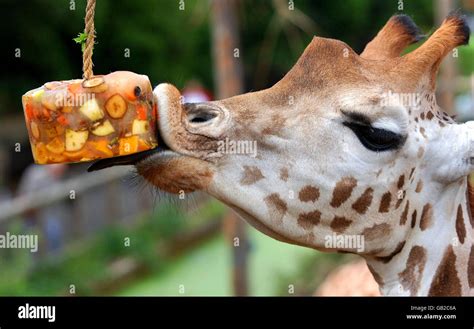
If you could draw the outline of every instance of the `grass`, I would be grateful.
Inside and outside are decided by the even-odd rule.
[[[228,296],[232,296],[231,279],[231,250],[228,242],[221,235],[207,242],[200,247],[190,252],[171,264],[166,270],[151,276],[132,285],[121,291],[116,295],[123,296]],[[257,296],[283,295],[288,294],[288,286],[293,285],[298,292],[298,280],[301,276],[300,270],[305,264],[317,262],[330,256],[308,249],[283,243],[270,238],[251,228],[248,233],[251,240],[251,249],[249,263],[249,273],[250,295]],[[179,291],[184,288],[184,292]]]

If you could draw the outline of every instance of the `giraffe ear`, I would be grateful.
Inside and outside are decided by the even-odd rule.
[[[389,19],[385,25],[373,39],[366,46],[360,56],[367,59],[376,60],[383,60],[391,58],[398,57],[405,48],[411,44],[419,41],[424,37],[419,29],[410,17],[406,15],[394,15]]]
[[[469,40],[470,30],[463,16],[456,12],[449,15],[442,24],[429,38],[424,44],[412,52],[404,56],[400,63],[410,78],[421,78],[424,74],[429,74],[431,85],[434,89],[437,70],[442,60],[448,53],[458,46],[467,44]]]

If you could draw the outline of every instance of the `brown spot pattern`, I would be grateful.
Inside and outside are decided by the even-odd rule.
[[[405,290],[409,290],[411,295],[416,295],[419,289],[425,265],[427,260],[427,256],[426,249],[420,246],[414,246],[410,251],[406,264],[406,269],[398,274],[401,283]]]
[[[389,211],[389,209],[391,201],[391,193],[389,192],[385,192],[387,193],[384,193],[381,199],[379,210],[380,213],[385,213]]]
[[[395,209],[398,209],[401,204],[405,198],[406,196],[406,191],[404,190],[399,190],[397,193],[396,197],[397,199],[396,206],[395,204]],[[401,198],[400,196],[400,192],[402,192],[401,194]]]
[[[315,211],[300,214],[297,220],[298,226],[299,224],[302,228],[307,229],[311,228],[314,226],[319,224],[320,220],[321,214],[319,211],[315,210]]]
[[[424,153],[424,147],[420,146],[418,150],[417,155],[418,158],[422,158],[422,157]]]
[[[262,134],[267,135],[279,135],[282,129],[284,128],[286,119],[282,116],[279,114],[274,114],[273,113],[271,121],[270,119],[271,124],[262,130]]]
[[[466,228],[465,228],[463,212],[461,204],[460,206],[459,204],[457,209],[456,224],[456,230],[458,238],[462,245],[464,243],[466,235]]]
[[[428,203],[423,207],[421,216],[420,223],[419,225],[421,230],[423,231],[429,227],[432,223],[433,211],[432,205],[429,203]]]
[[[376,257],[377,260],[383,262],[383,263],[387,263],[391,261],[393,258],[394,257],[402,251],[406,243],[406,241],[401,241],[394,250],[393,252],[386,256],[382,256]]]
[[[417,214],[417,210],[415,209],[412,214],[411,227],[412,228],[414,228],[416,224]]]
[[[461,285],[456,268],[456,256],[453,249],[453,245],[449,245],[446,249],[442,260],[436,271],[435,275],[430,287],[428,295],[431,296],[461,296]]]
[[[251,185],[260,180],[264,178],[263,174],[261,173],[260,169],[254,166],[243,166],[244,170],[243,176],[240,181],[241,185]]]
[[[421,179],[420,179],[417,184],[415,190],[416,193],[420,193],[423,188],[423,183]]]
[[[275,193],[268,195],[264,200],[269,210],[270,216],[271,216],[279,223],[281,223],[283,218],[287,211],[287,205],[285,201],[280,198],[279,194]]]
[[[360,214],[365,214],[366,210],[367,211],[371,204],[373,199],[373,189],[369,187],[364,192],[353,204],[352,207],[354,210]]]
[[[420,127],[420,132],[425,139],[427,139],[427,135],[425,133],[425,129],[422,127]]]
[[[434,116],[434,115],[430,110],[427,114],[426,118],[429,120],[432,120]]]
[[[356,186],[357,185],[357,181],[355,178],[351,177],[344,177],[337,183],[333,191],[332,198],[331,203],[330,201],[331,206],[336,208],[343,204],[351,195],[353,190]]]
[[[404,185],[405,181],[405,175],[401,175],[398,180],[397,184],[397,188],[400,189],[402,189]]]
[[[288,170],[289,169],[284,167],[280,169],[280,179],[286,182],[287,181],[289,176]]]
[[[348,226],[352,223],[352,221],[347,219],[344,217],[335,216],[330,226],[332,230],[338,233],[341,233],[345,231]]]
[[[299,195],[299,199],[303,202],[314,202],[319,198],[320,194],[319,189],[313,186],[307,185],[300,190]]]
[[[409,200],[407,200],[407,202],[403,211],[400,218],[400,225],[405,225],[406,222],[408,218],[409,206]]]
[[[366,240],[373,240],[379,238],[386,237],[390,234],[391,230],[391,228],[389,224],[385,223],[380,223],[382,224],[376,224],[371,227],[365,228],[362,234],[363,234]]]

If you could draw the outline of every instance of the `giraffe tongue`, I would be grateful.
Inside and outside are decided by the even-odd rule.
[[[107,168],[114,166],[128,165],[132,165],[156,152],[164,149],[158,147],[157,148],[133,154],[115,157],[98,160],[88,167],[87,171],[90,172],[95,171]]]

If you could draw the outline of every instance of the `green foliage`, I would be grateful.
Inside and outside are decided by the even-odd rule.
[[[81,51],[84,52],[86,44],[87,38],[88,38],[88,34],[84,32],[80,32],[76,38],[72,38],[74,39],[72,40],[81,45]]]
[[[128,70],[148,75],[154,85],[165,81],[172,82],[180,89],[191,79],[199,80],[210,90],[213,86],[213,82],[209,1],[189,0],[185,1],[185,10],[179,10],[179,2],[166,0],[154,1],[145,0],[125,1],[102,0],[97,2],[95,20],[97,43],[94,49],[94,73],[103,74],[117,70]],[[241,53],[244,63],[246,90],[253,90],[267,87],[281,78],[294,63],[314,35],[340,39],[359,52],[391,15],[400,12],[396,1],[345,0],[323,1],[302,0],[295,2],[296,9],[308,17],[314,24],[313,31],[303,31],[300,26],[277,15],[273,1],[245,0],[240,2],[239,15],[241,30]],[[0,110],[22,114],[20,99],[23,93],[48,81],[77,78],[82,75],[82,55],[70,40],[84,27],[84,16],[86,1],[77,1],[72,11],[69,2],[58,3],[54,0],[30,1],[26,10],[14,0],[7,0],[3,10],[8,13],[1,21],[0,26],[6,31],[15,26],[14,33],[5,33],[2,42],[8,53],[17,48],[21,50],[21,57],[7,56],[3,65],[9,70],[3,70],[0,79]],[[423,31],[428,32],[433,26],[433,4],[431,0],[404,1],[403,13],[412,15]],[[82,46],[86,36],[81,33],[76,39]],[[268,42],[274,29],[274,41]],[[127,49],[131,53],[129,57],[125,55]]]
[[[460,47],[458,56],[459,60],[459,64],[460,72],[464,75],[469,75],[474,74],[474,37],[471,36],[470,41],[468,45],[464,47]]]
[[[53,257],[39,261],[34,261],[32,253],[26,253],[22,250],[14,250],[12,255],[0,257],[0,295],[68,295],[69,284],[75,284],[77,295],[89,295],[94,293],[98,283],[103,282],[108,282],[113,275],[108,265],[115,260],[126,257],[130,258],[150,271],[158,271],[168,264],[169,260],[163,255],[159,246],[165,246],[174,237],[208,221],[222,217],[226,210],[224,206],[216,201],[211,201],[197,211],[189,215],[177,209],[169,203],[163,203],[152,216],[148,216],[138,220],[138,225],[134,227],[113,226],[95,234],[92,238],[73,246],[61,257]],[[9,232],[25,232],[18,227],[10,227]],[[129,239],[131,245],[125,246],[125,238]]]

